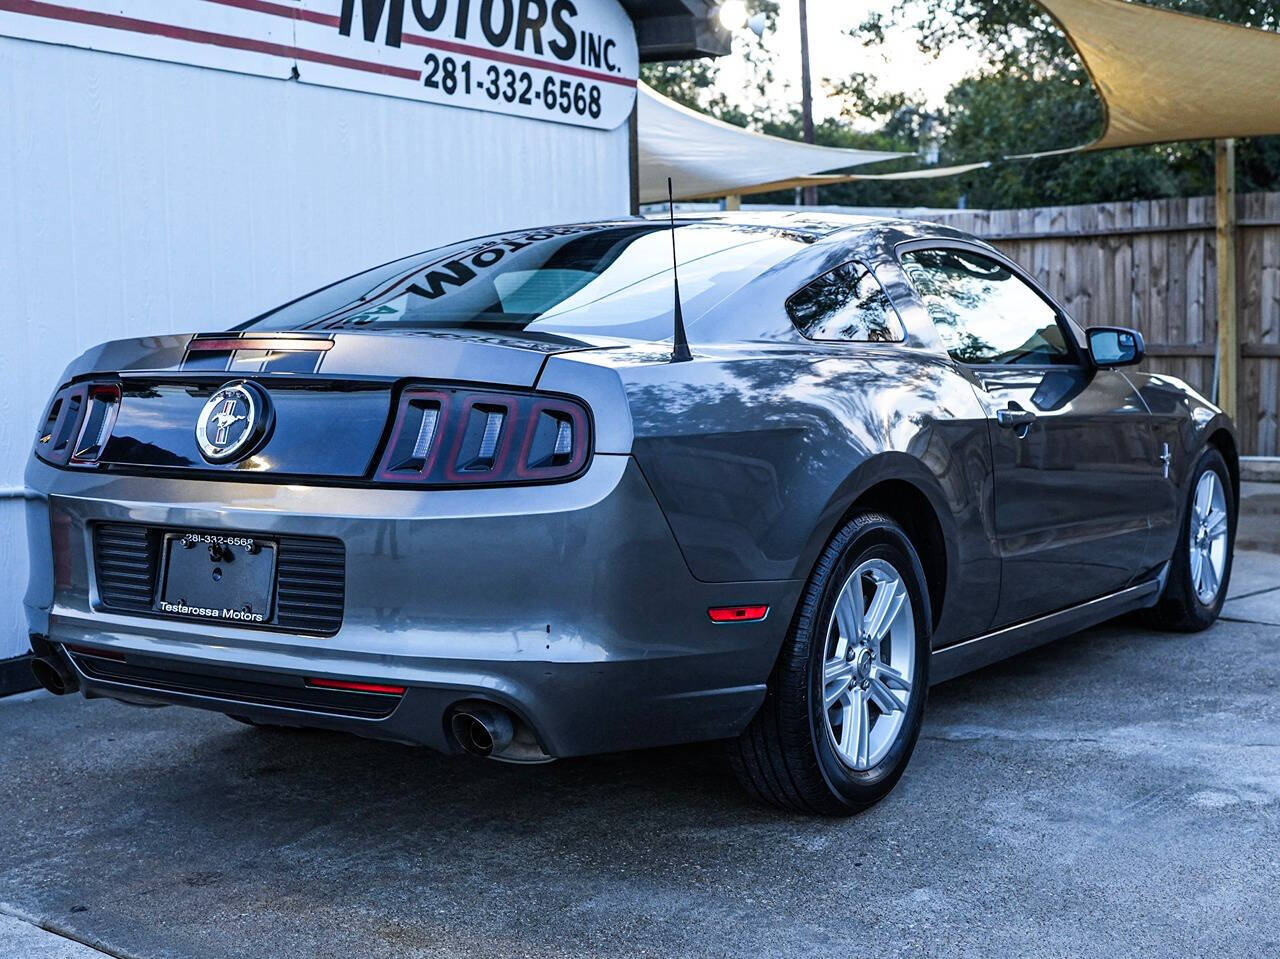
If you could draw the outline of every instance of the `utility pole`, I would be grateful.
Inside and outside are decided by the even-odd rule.
[[[1216,162],[1216,204],[1217,321],[1216,380],[1214,385],[1217,405],[1234,419],[1237,414],[1238,391],[1239,339],[1237,317],[1237,281],[1236,238],[1237,230],[1235,180],[1236,162],[1236,145],[1234,139],[1218,139],[1215,144]]]
[[[801,69],[803,136],[805,143],[815,143],[815,135],[812,106],[811,78],[809,56],[809,45],[807,23],[807,0],[799,0],[799,18],[801,53]],[[817,187],[806,187],[803,191],[803,204],[811,206],[817,204]]]

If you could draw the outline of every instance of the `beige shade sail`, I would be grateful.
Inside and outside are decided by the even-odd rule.
[[[1098,140],[1084,148],[1094,150],[1185,140],[1256,136],[1280,133],[1280,33],[1236,25],[1121,0],[1037,0],[1057,22],[1085,64],[1105,107],[1105,126]]]
[[[914,180],[933,179],[959,175],[992,166],[990,161],[974,163],[944,167],[930,167],[884,174],[819,174],[800,176],[743,187],[735,191],[735,195],[745,196],[782,190],[829,186],[854,182]],[[718,197],[723,193],[706,195]],[[697,197],[687,197],[684,199],[697,199]]]
[[[1056,21],[1082,60],[1103,103],[1105,122],[1101,135],[1093,142],[1052,153],[1108,149],[1183,140],[1212,139],[1280,134],[1280,33],[1232,24],[1122,0],[1037,0]],[[690,110],[641,85],[638,106],[640,189],[642,203],[666,199],[666,177],[673,177],[676,199],[700,199],[860,181],[928,179],[962,174],[991,165],[987,162],[880,174],[824,173],[909,155],[905,154],[828,148],[753,133]]]
[[[992,166],[992,161],[977,162],[943,167],[933,166],[881,174],[872,173],[864,174],[846,174],[829,177],[812,178],[820,181],[825,180],[828,184],[844,182],[921,180],[934,179],[960,175]],[[813,185],[824,185],[821,181]]]
[[[761,134],[725,123],[685,107],[640,84],[638,100],[638,148],[641,202],[657,202],[667,199],[667,176],[672,178],[675,199],[682,200],[766,192],[787,187],[807,175],[909,156],[901,153],[824,147]]]

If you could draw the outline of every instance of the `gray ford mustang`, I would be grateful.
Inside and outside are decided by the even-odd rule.
[[[26,473],[32,578],[25,602],[39,679],[54,692],[217,710],[252,725],[321,727],[520,762],[709,739],[728,739],[730,761],[747,789],[763,800],[809,813],[848,814],[883,798],[902,774],[920,729],[929,685],[1131,610],[1173,630],[1202,630],[1216,619],[1230,578],[1238,483],[1235,430],[1225,415],[1177,379],[1125,370],[1143,359],[1142,337],[1127,328],[1080,329],[1034,280],[991,247],[956,231],[912,222],[777,214],[589,223],[483,237],[396,261],[331,285],[227,331],[108,342],[73,361],[48,405]]]

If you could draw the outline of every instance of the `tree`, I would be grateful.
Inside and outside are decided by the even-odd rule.
[[[713,60],[700,59],[689,61],[672,61],[643,64],[640,72],[641,80],[659,93],[688,107],[708,112],[709,101],[714,93],[714,86],[719,74],[719,65]]]
[[[769,111],[758,108],[774,85],[773,53],[753,37],[735,35],[734,40],[735,51],[745,59],[751,80],[748,92],[754,92],[758,98],[755,105],[749,106],[733,102],[714,86],[720,74],[720,65],[716,60],[703,59],[690,61],[644,64],[641,68],[641,80],[658,92],[684,105],[740,126],[756,125],[768,119]],[[746,0],[749,14],[765,14],[767,31],[776,25],[780,7],[777,0]]]
[[[977,47],[989,65],[1004,69],[1034,65],[1076,72],[1081,68],[1072,48],[1047,12],[1033,0],[935,0],[924,4],[911,0],[899,0],[887,15],[872,15],[861,26],[871,40],[882,39],[885,25],[911,24],[917,34],[919,47],[923,52],[937,54],[955,42]],[[1143,0],[1148,5],[1264,29],[1280,29],[1280,4],[1272,0]]]
[[[908,25],[914,30],[921,51],[937,54],[956,42],[977,48],[984,66],[950,90],[941,119],[945,132],[939,163],[955,164],[1083,146],[1100,134],[1103,120],[1101,104],[1077,55],[1052,19],[1034,0],[940,0],[924,5],[909,1],[898,3],[887,15],[870,17],[859,28],[868,46],[882,39],[885,27]],[[1195,141],[1092,153],[1077,153],[1001,163],[991,169],[956,178],[953,189],[973,206],[1008,207],[1205,194],[1213,190],[1213,144]],[[1280,3],[1243,0],[1146,0],[1154,5],[1271,30],[1280,26]],[[1237,186],[1243,190],[1276,189],[1280,184],[1280,137],[1240,141]],[[887,184],[859,184],[859,199],[878,203],[897,192]]]
[[[934,180],[861,182],[821,188],[820,203],[879,207],[967,205],[1000,208],[1208,194],[1214,187],[1213,144],[1203,141],[1005,161],[1002,157],[1072,148],[1089,143],[1102,131],[1102,105],[1077,55],[1050,16],[1033,0],[899,0],[887,13],[874,15],[850,32],[852,40],[870,47],[883,42],[887,28],[911,29],[921,50],[936,55],[955,43],[977,50],[981,66],[951,89],[941,109],[928,110],[922,95],[880,88],[872,75],[863,72],[826,80],[827,93],[840,104],[840,115],[817,126],[816,139],[819,144],[918,153],[936,141],[939,165],[995,160],[991,168],[956,177]],[[658,78],[652,85],[688,105],[737,124],[800,140],[799,112],[732,103],[714,88],[719,68],[712,62],[645,67]],[[1260,28],[1280,30],[1280,0],[1144,0],[1151,4]],[[1236,185],[1241,191],[1280,190],[1280,136],[1239,141]],[[771,75],[767,49],[749,45],[760,103]],[[919,158],[876,166],[874,173],[920,166]],[[792,192],[759,197],[761,202],[795,202]],[[869,119],[876,129],[865,131]]]

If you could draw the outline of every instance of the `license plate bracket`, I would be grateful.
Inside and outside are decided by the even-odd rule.
[[[266,624],[272,620],[276,577],[277,543],[259,537],[186,531],[167,533],[163,541],[163,579],[155,610],[167,616],[240,624]]]

